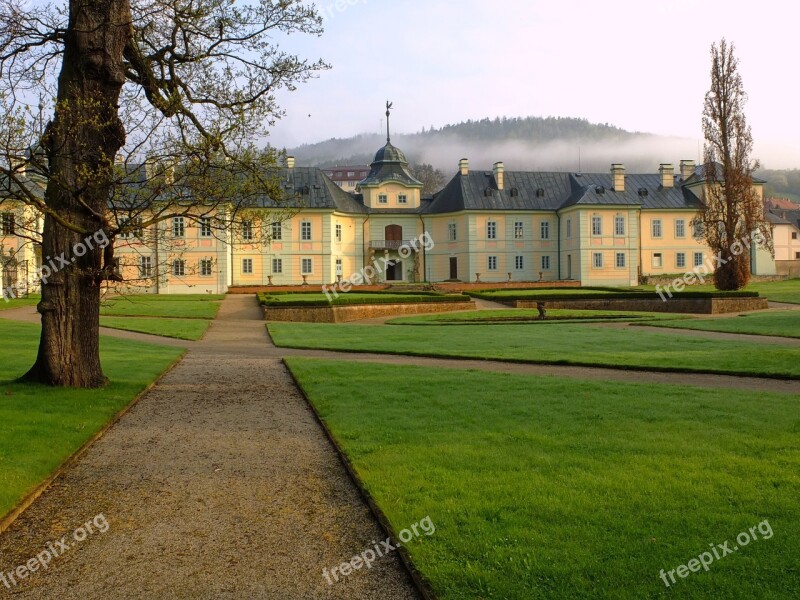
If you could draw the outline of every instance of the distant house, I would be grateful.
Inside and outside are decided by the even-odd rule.
[[[359,182],[367,177],[370,171],[370,166],[335,166],[337,167],[323,168],[322,172],[341,188],[349,192],[356,192],[356,188]]]
[[[795,211],[800,210],[800,204],[788,199],[776,198],[765,198],[764,205],[766,210],[793,210]]]
[[[800,277],[800,206],[793,210],[773,209],[767,211],[766,216],[772,226],[775,255],[775,265],[777,274],[793,277]]]

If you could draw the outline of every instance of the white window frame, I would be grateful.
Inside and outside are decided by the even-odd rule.
[[[597,269],[603,269],[603,252],[594,252],[592,259],[592,268]]]
[[[198,222],[199,230],[199,236],[203,238],[207,238],[212,236],[212,223],[210,217],[201,217]]]
[[[174,238],[185,238],[185,222],[184,217],[180,217],[173,217],[172,224],[172,233]]]
[[[489,220],[491,221],[487,221],[486,228],[486,235],[487,239],[493,240],[497,240],[497,222],[493,220]]]
[[[566,238],[571,238],[572,236],[572,222],[570,217],[566,221]]]
[[[213,275],[213,259],[200,259],[199,264],[199,270],[201,276],[209,276]]]
[[[524,222],[520,221],[516,221],[514,224],[514,239],[524,239]]]
[[[139,256],[139,273],[140,279],[144,279],[151,278],[153,273],[152,266],[152,256]]]
[[[518,254],[515,258],[515,270],[519,271],[524,270],[524,256]]]
[[[685,219],[675,219],[675,238],[685,238],[686,234]]]
[[[615,264],[616,268],[626,268],[627,264],[627,260],[625,252],[617,252],[615,255]]]
[[[615,215],[615,236],[621,237],[626,235],[626,228],[625,217],[621,215]]]
[[[454,221],[448,224],[448,241],[452,242],[457,241],[457,225]]]
[[[386,194],[379,194],[378,197],[378,203],[381,204],[388,204],[388,195]]]
[[[8,211],[2,213],[2,236],[16,236],[16,222],[15,213]]]
[[[548,255],[543,255],[541,258],[541,270],[544,271],[549,271],[551,268],[551,257]]]
[[[272,241],[282,241],[283,226],[282,222],[278,221],[272,223]]]
[[[592,236],[595,237],[602,236],[602,217],[598,215],[592,215],[591,226]]]
[[[549,221],[542,221],[540,225],[540,231],[541,239],[545,240],[550,238],[550,225]]]
[[[398,197],[398,204],[407,204],[408,202],[408,196],[405,194],[399,194]]]
[[[492,271],[496,271],[498,268],[498,257],[495,255],[490,255],[492,256],[488,256],[487,265],[487,270]]]
[[[653,253],[651,261],[652,268],[661,269],[663,268],[663,253]]]
[[[677,252],[676,255],[676,268],[683,269],[687,268],[686,267],[686,254],[683,252]]]
[[[341,243],[343,234],[342,231],[342,226],[340,223],[336,223],[338,224],[335,224],[335,238],[337,242]]]
[[[176,277],[185,277],[185,260],[181,259],[175,259],[172,263],[172,275]]]
[[[242,275],[251,275],[254,273],[253,262],[253,258],[242,258]]]
[[[283,258],[272,258],[272,274],[283,274]]]
[[[308,275],[313,274],[313,258],[301,258],[301,275]]]
[[[651,234],[652,238],[656,239],[660,239],[663,237],[663,233],[662,220],[660,219],[651,219]]]
[[[704,256],[703,252],[694,252],[693,255],[693,265],[694,267],[698,267],[703,266],[704,262]]]
[[[312,225],[310,221],[301,221],[301,241],[312,241]]]
[[[243,241],[252,241],[254,238],[253,226],[253,222],[249,220],[246,220],[241,222],[241,237]]]

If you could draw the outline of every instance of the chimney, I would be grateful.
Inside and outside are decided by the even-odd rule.
[[[295,157],[293,156],[287,156],[286,159],[286,167],[289,169],[294,169],[295,167]]]
[[[615,163],[611,165],[612,185],[612,189],[617,192],[625,192],[625,168],[623,164]]]
[[[662,163],[659,168],[660,178],[660,184],[662,188],[672,188],[674,185],[674,168],[673,164],[666,163]]]
[[[681,179],[685,180],[692,176],[695,171],[695,162],[692,160],[681,160],[680,163]]]
[[[463,176],[467,176],[469,173],[469,162],[467,158],[462,158],[459,163],[459,167],[460,173]]]
[[[494,164],[493,171],[498,190],[504,190],[504,166],[503,162],[498,162]]]

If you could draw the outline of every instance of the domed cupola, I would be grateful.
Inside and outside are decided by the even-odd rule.
[[[387,183],[394,183],[411,188],[422,188],[423,184],[412,175],[408,168],[408,162],[404,153],[398,148],[391,144],[389,120],[392,104],[387,101],[387,142],[385,146],[378,150],[371,165],[371,170],[368,176],[358,184],[363,188],[378,187]]]

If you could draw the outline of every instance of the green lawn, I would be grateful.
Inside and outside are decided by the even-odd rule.
[[[7,349],[0,364],[0,516],[4,515],[38,484],[45,479],[66,459],[130,402],[182,354],[180,349],[120,340],[106,337],[101,338],[101,350],[104,369],[111,382],[106,388],[98,390],[61,389],[11,382],[26,371],[35,360],[40,326],[0,320],[0,344]]]
[[[757,292],[762,296],[767,297],[770,301],[800,304],[800,279],[789,279],[791,280],[768,282],[753,282],[745,288],[745,291]],[[714,286],[710,284],[694,285],[686,288],[687,291],[704,291],[711,292],[715,290]],[[655,289],[655,286],[641,286],[636,290],[645,290],[650,291]]]
[[[211,321],[206,319],[189,319],[158,317],[129,317],[101,316],[100,321],[101,326],[112,328],[161,336],[194,341],[201,339],[210,325]]]
[[[409,325],[400,327],[296,323],[270,323],[269,330],[276,345],[287,347],[465,358],[484,358],[525,362],[602,366],[639,369],[744,374],[800,379],[800,349],[783,345],[762,343],[755,348],[752,343],[715,340],[674,335],[670,333],[643,331],[637,328],[611,328],[594,325],[574,324],[553,324],[546,327],[495,325],[453,325],[447,328],[447,335],[442,335],[441,328]],[[757,349],[757,361],[753,358]]]
[[[35,306],[41,299],[40,295],[33,295],[33,294],[26,297],[12,299],[8,301],[0,301],[0,310],[8,310],[28,306]]]
[[[704,319],[690,319],[667,323],[645,323],[649,325],[663,327],[733,333],[800,338],[800,310],[765,313],[754,313],[728,318]]]
[[[495,323],[533,323],[537,324],[556,323],[572,320],[587,322],[601,322],[606,320],[621,321],[651,320],[658,319],[672,320],[686,318],[682,315],[663,313],[603,311],[597,310],[546,309],[548,320],[538,321],[538,309],[500,309],[444,313],[395,318],[386,323],[394,325],[440,325],[478,323],[486,322]]]
[[[353,463],[368,489],[398,531],[429,515],[437,531],[405,544],[414,561],[441,600],[475,598],[506,600],[585,598],[788,599],[800,596],[800,408],[797,396],[669,386],[642,385],[414,367],[291,358],[287,363]],[[755,541],[666,589],[658,573],[679,567],[715,545],[729,540],[765,521],[773,536]]]
[[[132,295],[104,299],[101,305],[101,315],[112,316],[171,317],[180,318],[213,319],[217,314],[223,296],[217,295]]]

